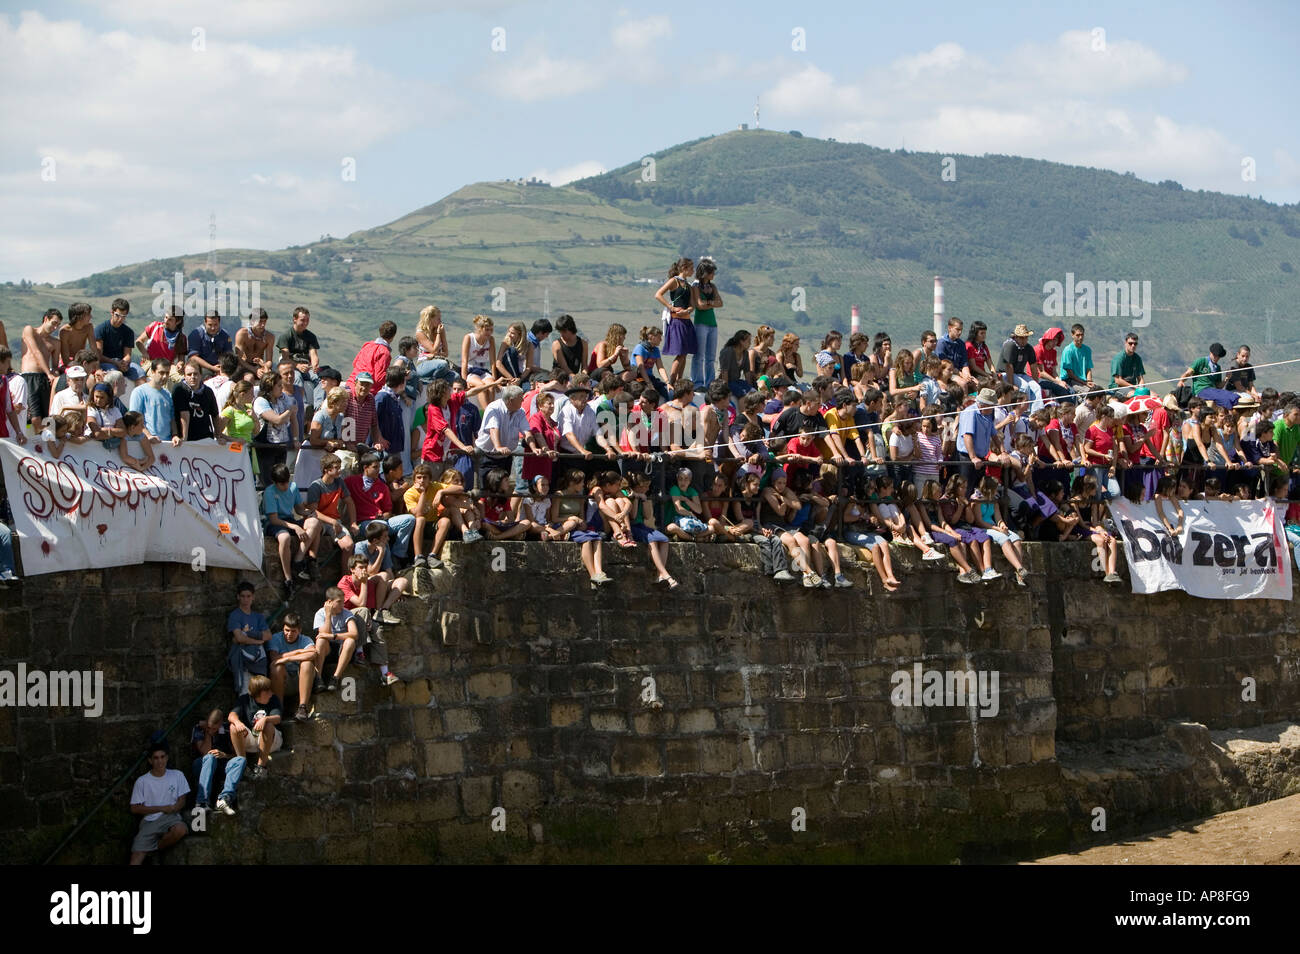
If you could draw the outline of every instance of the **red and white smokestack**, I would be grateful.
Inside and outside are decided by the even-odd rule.
[[[852,305],[851,308],[850,334],[853,335],[860,333],[860,314],[858,305]]]
[[[937,337],[941,339],[946,332],[944,325],[944,301],[942,280],[940,276],[935,276],[934,281],[933,306],[933,313],[934,331]]]

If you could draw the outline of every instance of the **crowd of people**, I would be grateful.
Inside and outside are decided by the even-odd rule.
[[[1293,522],[1300,507],[1300,397],[1258,385],[1249,347],[1238,347],[1232,365],[1218,342],[1159,394],[1142,363],[1137,333],[1125,334],[1106,372],[1096,370],[1084,325],[1035,333],[1021,323],[993,353],[986,323],[949,318],[944,336],[925,329],[916,347],[894,351],[890,335],[828,332],[807,357],[799,337],[763,324],[719,342],[717,263],[680,259],[656,294],[661,319],[634,332],[615,322],[598,339],[585,337],[571,314],[504,327],[480,314],[455,349],[436,305],[423,308],[410,336],[387,320],[341,371],[325,362],[307,308],[297,307],[278,336],[259,309],[231,337],[214,311],[188,333],[179,307],[134,331],[127,300],[115,299],[97,326],[89,303],[53,310],[22,330],[19,370],[0,326],[0,440],[36,441],[50,457],[95,440],[138,471],[155,467],[155,445],[207,440],[240,442],[259,484],[264,531],[276,544],[283,595],[291,607],[274,635],[244,582],[227,627],[238,704],[195,727],[197,798],[231,814],[247,759],[257,776],[278,746],[287,693],[298,699],[293,718],[310,718],[312,695],[335,690],[353,662],[372,663],[385,686],[401,681],[388,667],[383,631],[408,588],[407,567],[438,569],[447,540],[576,542],[592,589],[606,587],[605,547],[644,548],[661,587],[674,589],[671,542],[754,544],[774,581],[828,589],[853,586],[843,567],[847,548],[869,560],[886,593],[904,588],[893,544],[950,567],[962,584],[1028,578],[1022,541],[1087,540],[1105,581],[1117,582],[1118,533],[1106,502],[1116,496],[1153,501],[1170,534],[1182,531],[1185,500],[1278,499]],[[300,583],[318,578],[334,549],[340,553],[340,574],[306,628],[291,604]],[[0,585],[16,579],[9,520],[0,523]],[[174,836],[167,814],[150,811],[144,852]]]

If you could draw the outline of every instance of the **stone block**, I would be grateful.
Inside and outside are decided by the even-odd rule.
[[[627,716],[622,710],[604,709],[593,709],[590,714],[590,723],[593,730],[599,732],[620,733],[628,731],[628,721]]]
[[[443,721],[445,732],[450,735],[458,735],[476,732],[482,728],[482,721],[478,711],[468,707],[456,707],[443,709]]]
[[[459,781],[461,801],[465,815],[471,818],[481,818],[490,816],[492,809],[498,804],[494,794],[495,777],[491,776],[462,777]]]
[[[542,787],[541,780],[536,774],[519,770],[511,770],[505,772],[502,778],[502,804],[509,810],[535,811],[542,803]]]
[[[464,753],[462,745],[456,742],[432,742],[424,744],[424,769],[427,776],[457,775],[464,771],[465,763]]]
[[[648,740],[627,738],[616,740],[612,755],[611,767],[614,775],[623,776],[657,777],[663,774],[663,768],[658,743]]]
[[[718,721],[716,715],[711,709],[697,708],[679,712],[677,718],[677,731],[686,734],[702,733],[715,731],[718,727]]]
[[[466,679],[466,687],[470,698],[486,699],[507,697],[514,692],[513,680],[509,672],[500,671],[474,673]]]
[[[583,721],[584,711],[584,703],[576,702],[552,702],[550,708],[550,725],[555,726],[567,726],[577,724]]]

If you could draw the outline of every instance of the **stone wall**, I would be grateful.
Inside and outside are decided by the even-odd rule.
[[[1183,760],[1146,788],[1111,784],[1091,769],[1062,769],[1058,740],[1082,764],[1111,739],[1164,739],[1169,718],[1220,726],[1297,718],[1297,637],[1289,604],[1213,602],[1183,596],[1137,597],[1089,578],[1087,545],[1030,546],[1031,583],[956,584],[953,572],[895,548],[903,591],[887,596],[869,569],[851,567],[851,591],[776,587],[758,576],[755,548],[739,545],[671,548],[678,591],[656,589],[645,552],[605,552],[613,586],[593,594],[582,573],[576,545],[450,545],[448,568],[421,579],[421,595],[398,606],[405,623],[388,629],[392,663],[406,685],[383,690],[373,670],[357,667],[359,697],[321,696],[318,720],[286,727],[288,744],[265,782],[244,782],[238,817],[210,819],[207,834],[186,839],[172,856],[193,862],[669,861],[945,861],[1033,855],[1063,848],[1087,829],[1087,811],[1099,796],[1112,798],[1113,831],[1251,797],[1233,772],[1205,773]],[[191,698],[220,667],[234,574],[154,566],[30,581],[0,597],[0,666],[105,667],[112,701],[103,718],[0,709],[0,823],[0,850],[13,859],[38,860],[134,759],[141,740]],[[890,675],[918,663],[928,670],[997,670],[1000,681],[999,713],[981,718],[964,707],[895,707]],[[60,860],[117,861],[126,853],[128,783]],[[1261,687],[1254,710],[1243,706],[1232,651]],[[1214,637],[1214,666],[1188,646],[1190,621]],[[197,709],[230,703],[228,678]],[[185,752],[191,718],[173,737],[174,751]],[[317,593],[294,608],[314,612]]]

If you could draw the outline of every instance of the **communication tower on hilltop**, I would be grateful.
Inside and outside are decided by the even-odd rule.
[[[549,293],[549,289],[547,286],[544,290],[544,298],[542,318],[549,320],[550,318]]]
[[[211,271],[215,269],[216,263],[216,238],[217,234],[215,212],[210,213],[209,228],[210,245],[207,260],[207,269]]]
[[[760,121],[759,100],[757,97],[756,100],[754,110],[754,127],[756,130],[760,128]]]

